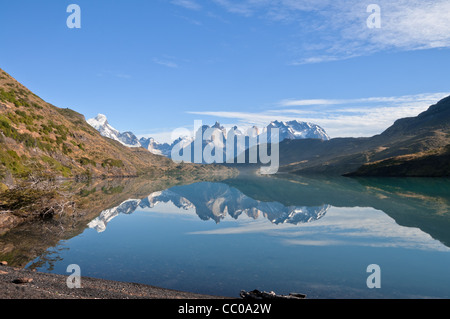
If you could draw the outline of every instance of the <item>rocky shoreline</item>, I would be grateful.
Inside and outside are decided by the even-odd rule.
[[[68,288],[66,282],[68,276],[36,272],[29,270],[0,265],[0,299],[227,299],[224,297],[207,295],[171,290],[142,284],[121,282],[93,278],[81,277],[81,288]]]

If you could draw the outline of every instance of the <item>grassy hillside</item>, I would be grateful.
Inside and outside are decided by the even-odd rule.
[[[352,173],[347,174],[346,176],[369,176],[392,177],[450,177],[450,145],[446,145],[448,146],[436,149],[430,151],[394,157],[379,161],[368,163],[360,167],[359,169]]]
[[[11,183],[15,180],[38,174],[51,177],[82,178],[97,176],[109,177],[114,176],[134,176],[156,171],[188,171],[208,170],[212,168],[188,164],[178,165],[164,157],[155,155],[142,148],[135,149],[126,147],[118,142],[101,136],[96,130],[86,123],[84,116],[72,110],[59,108],[44,101],[21,84],[0,68],[0,181]],[[222,169],[218,167],[213,169]]]

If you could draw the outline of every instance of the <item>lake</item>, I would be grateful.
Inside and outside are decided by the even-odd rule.
[[[44,238],[28,229],[18,230],[8,242],[3,237],[3,244],[13,245],[9,252],[10,256],[28,255],[25,267],[45,272],[69,275],[66,271],[68,264],[80,265],[82,276],[148,284],[173,289],[222,296],[239,297],[239,291],[256,289],[286,294],[292,292],[305,293],[310,298],[450,298],[450,181],[445,179],[391,178],[315,178],[286,175],[261,177],[243,174],[236,178],[219,181],[198,181],[166,187],[155,187],[147,192],[142,187],[134,192],[124,189],[133,189],[132,184],[86,188],[82,194],[92,209],[91,216],[71,228],[65,224],[59,237],[55,235],[55,228],[47,234],[51,238],[37,250],[37,244],[16,247],[14,241]],[[381,288],[369,288],[366,281],[371,274],[366,268],[371,264],[379,265],[378,281]],[[110,197],[91,199],[97,193]]]

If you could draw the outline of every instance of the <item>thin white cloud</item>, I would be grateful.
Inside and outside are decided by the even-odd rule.
[[[356,104],[379,103],[411,103],[420,102],[433,103],[442,98],[450,94],[450,93],[446,92],[440,92],[438,93],[430,93],[410,95],[399,96],[383,97],[370,97],[366,98],[346,99],[299,99],[301,100],[291,99],[283,100],[279,102],[279,106],[303,106],[326,105]]]
[[[233,111],[214,111],[192,112],[187,113],[205,116],[212,116],[216,121],[224,118],[237,120],[241,126],[264,126],[275,120],[289,121],[294,120],[299,120],[314,123],[324,128],[331,137],[366,137],[375,135],[382,132],[394,123],[397,119],[415,116],[424,111],[431,105],[450,94],[449,92],[443,92],[391,97],[373,97],[354,99],[321,99],[299,100],[284,100],[278,103],[276,108],[263,111],[257,113]]]
[[[284,100],[280,102],[280,106],[304,106],[323,105],[330,105],[341,104],[343,100],[338,100],[318,99],[305,99],[303,100]]]
[[[450,18],[449,20],[450,5],[450,1],[401,1],[401,3],[393,2],[395,3],[387,2],[383,3],[385,6],[383,17],[384,23],[383,22],[382,32],[372,34],[372,41],[377,44],[408,49],[423,49],[450,46]]]
[[[346,0],[305,0],[301,1],[291,0],[246,0],[242,1],[224,0],[213,0],[216,4],[229,12],[250,18],[254,17],[289,23],[292,28],[292,35],[296,40],[296,44],[288,44],[293,55],[290,65],[297,65],[326,62],[373,54],[380,51],[398,50],[403,51],[450,47],[450,2],[446,0],[400,0],[396,1],[380,0],[374,1]],[[376,3],[381,9],[381,29],[371,29],[367,27],[367,20],[371,13],[366,10],[371,3]]]

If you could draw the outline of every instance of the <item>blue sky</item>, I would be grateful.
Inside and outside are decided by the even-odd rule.
[[[273,120],[305,120],[321,125],[332,136],[368,136],[379,133],[390,125],[397,118],[416,115],[441,98],[450,94],[450,1],[407,1],[247,0],[240,1],[222,0],[127,0],[93,0],[49,1],[16,0],[3,3],[0,12],[0,34],[2,41],[0,53],[0,67],[48,102],[60,107],[69,107],[91,118],[100,113],[107,115],[110,123],[121,131],[132,131],[139,136],[152,136],[164,141],[173,129],[180,127],[192,128],[195,119],[212,125],[216,120],[228,125],[264,125]],[[69,29],[66,24],[68,4],[77,3],[81,9],[81,29]],[[377,3],[381,10],[381,29],[369,29],[366,22],[368,17],[367,5]]]

